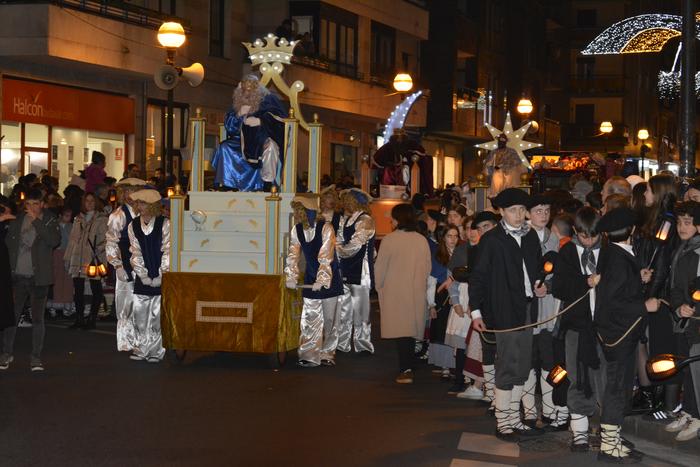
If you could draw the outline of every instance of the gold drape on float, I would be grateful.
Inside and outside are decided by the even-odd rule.
[[[161,321],[164,348],[200,351],[221,351],[267,353],[290,350],[297,347],[302,300],[300,291],[285,289],[284,276],[275,275],[197,273],[179,273],[171,272],[164,275],[162,286],[162,316]]]

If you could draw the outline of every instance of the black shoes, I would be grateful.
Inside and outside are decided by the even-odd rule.
[[[501,432],[497,430],[495,434],[497,438],[503,441],[511,443],[516,443],[520,441],[520,436],[514,431],[507,433]]]

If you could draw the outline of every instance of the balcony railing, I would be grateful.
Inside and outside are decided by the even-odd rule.
[[[594,75],[589,77],[570,76],[570,90],[575,93],[582,94],[616,94],[623,93],[625,88],[624,75]]]
[[[52,4],[64,8],[71,9],[123,22],[154,29],[158,29],[163,22],[176,19],[180,22],[188,33],[190,33],[189,24],[186,20],[154,10],[137,6],[120,0],[41,0],[37,1],[17,0],[2,0],[0,3],[7,4]]]
[[[293,63],[311,68],[368,83],[392,89],[393,75],[389,78],[386,76],[376,76],[358,71],[357,66],[331,61],[321,56],[303,55],[296,55],[291,58]],[[414,88],[420,86],[414,77]]]
[[[291,58],[293,63],[323,71],[358,80],[364,80],[365,78],[364,74],[358,71],[356,66],[346,64],[337,62],[331,61],[319,56],[301,55],[296,55]]]
[[[561,131],[562,145],[565,147],[575,146],[600,147],[607,146],[611,147],[616,146],[625,146],[628,142],[629,134],[629,130],[627,126],[620,124],[613,124],[613,131],[607,135],[600,132],[599,124],[585,124],[567,123],[561,125]]]

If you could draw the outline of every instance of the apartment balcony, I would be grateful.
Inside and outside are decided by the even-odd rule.
[[[375,77],[358,72],[355,68],[327,61],[317,57],[307,57],[295,56],[292,61],[293,65],[285,68],[285,79],[289,83],[299,80],[305,83],[305,91],[300,94],[300,101],[304,104],[385,121],[401,101],[401,97],[393,93],[390,82],[380,77]],[[407,119],[407,124],[413,126],[426,126],[426,99],[418,99]],[[418,84],[414,82],[414,91],[421,89]]]
[[[293,64],[315,69],[321,71],[337,75],[356,80],[363,81],[370,79],[371,78],[358,71],[358,67],[342,63],[331,61],[322,57],[316,56],[295,56],[291,58]]]
[[[623,75],[594,75],[589,77],[570,76],[569,81],[569,91],[573,94],[581,96],[620,96],[624,94],[625,88],[625,80]]]
[[[51,66],[67,61],[110,68],[116,72],[135,73],[142,75],[151,75],[163,62],[164,53],[156,41],[156,31],[166,16],[156,11],[137,7],[118,1],[61,0],[32,2],[11,0],[3,2],[0,18],[0,29],[2,36],[0,43],[0,57],[29,60]],[[187,55],[192,46],[188,40],[177,55]]]
[[[561,125],[561,132],[562,150],[598,151],[602,152],[611,151],[622,151],[629,141],[629,131],[628,127],[620,123],[613,123],[613,131],[608,134],[602,134],[599,128],[599,124],[587,124],[565,123]]]
[[[172,21],[175,17],[153,9],[141,7],[125,1],[117,0],[40,0],[36,1],[18,0],[3,0],[3,4],[52,4],[61,8],[65,8],[83,12],[119,21],[157,30],[162,23],[166,21]],[[180,18],[176,18],[185,28],[187,33],[189,33],[189,26],[186,20]]]

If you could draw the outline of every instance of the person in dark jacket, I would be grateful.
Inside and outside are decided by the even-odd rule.
[[[700,355],[700,308],[691,293],[700,286],[697,279],[700,275],[700,205],[692,200],[680,204],[676,209],[677,230],[681,243],[674,256],[672,263],[670,282],[670,305],[673,312],[676,333],[680,333],[679,346],[680,354],[692,356]],[[687,441],[695,438],[700,427],[700,363],[692,363],[683,373],[683,409],[677,418],[666,426],[666,432],[678,432],[676,441]]]
[[[679,402],[680,378],[674,378],[658,383],[653,383],[647,378],[645,367],[648,356],[664,353],[678,354],[677,340],[674,334],[672,315],[667,305],[669,292],[666,285],[670,272],[671,261],[678,242],[673,211],[677,195],[677,185],[673,176],[666,174],[652,176],[645,186],[643,216],[637,218],[639,227],[635,232],[633,242],[635,254],[638,258],[641,266],[651,275],[651,279],[644,287],[644,297],[661,299],[661,312],[650,314],[645,318],[645,324],[648,329],[648,342],[645,334],[639,349],[637,364],[637,373],[640,380],[640,390],[633,406],[634,413],[648,413],[648,418],[656,422],[669,423],[673,418],[673,411]]]
[[[5,238],[10,221],[16,218],[13,214],[10,200],[4,196],[0,195],[0,330],[15,325],[12,284],[12,278],[9,255],[5,242]]]
[[[535,285],[542,263],[542,255],[538,236],[525,221],[530,196],[522,190],[510,187],[498,194],[492,201],[493,206],[497,206],[502,217],[501,223],[481,238],[476,266],[470,275],[470,310],[474,328],[481,333],[488,329],[504,330],[532,323],[536,308],[532,308],[533,298],[546,296],[547,289],[544,284]],[[532,351],[532,328],[522,330],[496,333],[497,361],[495,377],[495,394],[497,427],[496,434],[500,439],[511,442],[517,442],[521,436],[541,434],[541,430],[528,427],[522,423],[519,409],[524,385],[529,375]]]
[[[592,207],[585,207],[579,210],[575,218],[575,235],[570,242],[562,247],[556,260],[552,284],[554,297],[561,300],[562,309],[574,305],[568,312],[561,316],[559,333],[564,336],[566,368],[570,383],[567,393],[567,404],[570,414],[570,427],[572,434],[572,442],[570,446],[572,452],[585,452],[589,450],[588,432],[589,428],[588,418],[597,414],[603,383],[600,366],[601,358],[593,325],[593,317],[595,309],[595,283],[593,279],[597,272],[603,248],[601,237],[597,230],[597,225],[600,219],[598,212]],[[586,294],[589,296],[573,305],[575,301]]]
[[[642,267],[634,254],[631,237],[634,230],[637,216],[632,209],[623,207],[612,210],[602,217],[598,225],[598,231],[606,233],[610,244],[599,264],[600,279],[596,288],[596,302],[594,323],[605,360],[605,382],[602,397],[601,430],[601,445],[597,460],[615,463],[635,463],[641,461],[641,454],[623,445],[620,433],[624,419],[626,403],[631,399],[634,381],[637,346],[643,329],[641,325],[646,312],[657,312],[660,301],[654,297],[645,301],[641,273]]]
[[[13,278],[15,323],[17,323],[27,301],[31,302],[32,322],[32,349],[30,367],[32,371],[43,371],[44,367],[41,359],[44,337],[44,314],[49,288],[53,281],[53,249],[60,244],[61,238],[58,221],[55,215],[44,207],[42,191],[36,189],[29,189],[24,205],[25,211],[10,223],[5,240],[8,249]],[[11,326],[3,330],[3,349],[0,358],[0,369],[7,369],[13,360],[13,349],[17,326]]]

